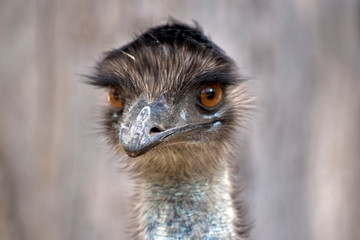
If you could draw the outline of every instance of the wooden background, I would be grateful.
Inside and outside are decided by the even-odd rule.
[[[337,240],[360,239],[360,9],[358,0],[224,0],[174,1],[102,0],[53,1],[33,0],[0,0],[0,240],[6,240],[123,239],[121,213],[129,188],[129,179],[116,170],[116,155],[110,156],[99,135],[95,117],[105,97],[103,93],[83,84],[81,75],[89,72],[105,50],[121,46],[132,39],[134,34],[156,24],[163,23],[169,15],[187,23],[197,20],[216,43],[238,62],[244,73],[254,78],[253,92],[259,96],[260,113],[250,140],[249,157],[242,168],[246,189],[243,196],[248,200],[250,215],[255,221],[252,238],[261,240],[318,239]]]

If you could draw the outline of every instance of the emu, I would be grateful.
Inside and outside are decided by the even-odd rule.
[[[134,239],[248,239],[249,225],[243,213],[243,204],[235,199],[236,185],[232,180],[231,162],[236,158],[237,143],[235,137],[237,130],[246,127],[247,112],[251,109],[252,101],[247,92],[247,83],[238,70],[233,60],[222,50],[205,36],[198,25],[190,26],[173,20],[163,25],[149,29],[125,46],[108,52],[97,65],[95,74],[88,77],[90,84],[106,89],[108,93],[108,101],[104,116],[104,129],[109,141],[123,157],[122,161],[126,163],[130,172],[137,178],[138,184],[134,212],[135,218],[129,229]]]

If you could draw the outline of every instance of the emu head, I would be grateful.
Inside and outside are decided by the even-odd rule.
[[[107,89],[109,102],[107,108],[104,121],[109,139],[120,152],[124,152],[129,156],[127,162],[138,172],[149,178],[174,179],[188,178],[195,175],[199,177],[208,177],[216,173],[217,169],[225,167],[225,158],[232,153],[233,146],[233,136],[236,128],[243,126],[243,113],[248,105],[245,85],[243,79],[239,76],[234,63],[225,53],[205,36],[198,26],[192,27],[176,22],[172,22],[165,25],[151,29],[141,35],[132,42],[120,48],[106,53],[104,58],[98,63],[96,75],[90,77],[90,83]]]

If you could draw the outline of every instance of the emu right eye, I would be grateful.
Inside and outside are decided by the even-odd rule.
[[[108,94],[108,100],[114,108],[120,109],[123,105],[123,101],[122,101],[120,93],[118,89],[114,87],[111,86],[109,91]]]

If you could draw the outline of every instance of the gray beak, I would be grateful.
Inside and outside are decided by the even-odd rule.
[[[165,141],[176,136],[182,135],[182,133],[187,133],[194,130],[205,129],[210,129],[215,126],[218,121],[214,119],[204,123],[184,124],[180,126],[176,126],[176,124],[171,116],[171,110],[166,103],[165,98],[161,97],[159,99],[149,104],[148,102],[143,99],[140,100],[133,105],[127,114],[128,118],[124,120],[120,126],[119,139],[123,148],[130,157],[137,157],[144,154],[148,151]]]
[[[130,111],[129,117],[124,124],[120,126],[119,140],[127,154],[131,157],[136,157],[145,153],[162,142],[168,137],[177,132],[176,128],[166,130],[165,127],[169,126],[170,118],[170,110],[163,99],[160,99],[150,104],[144,104],[144,101],[140,101],[133,106]]]

